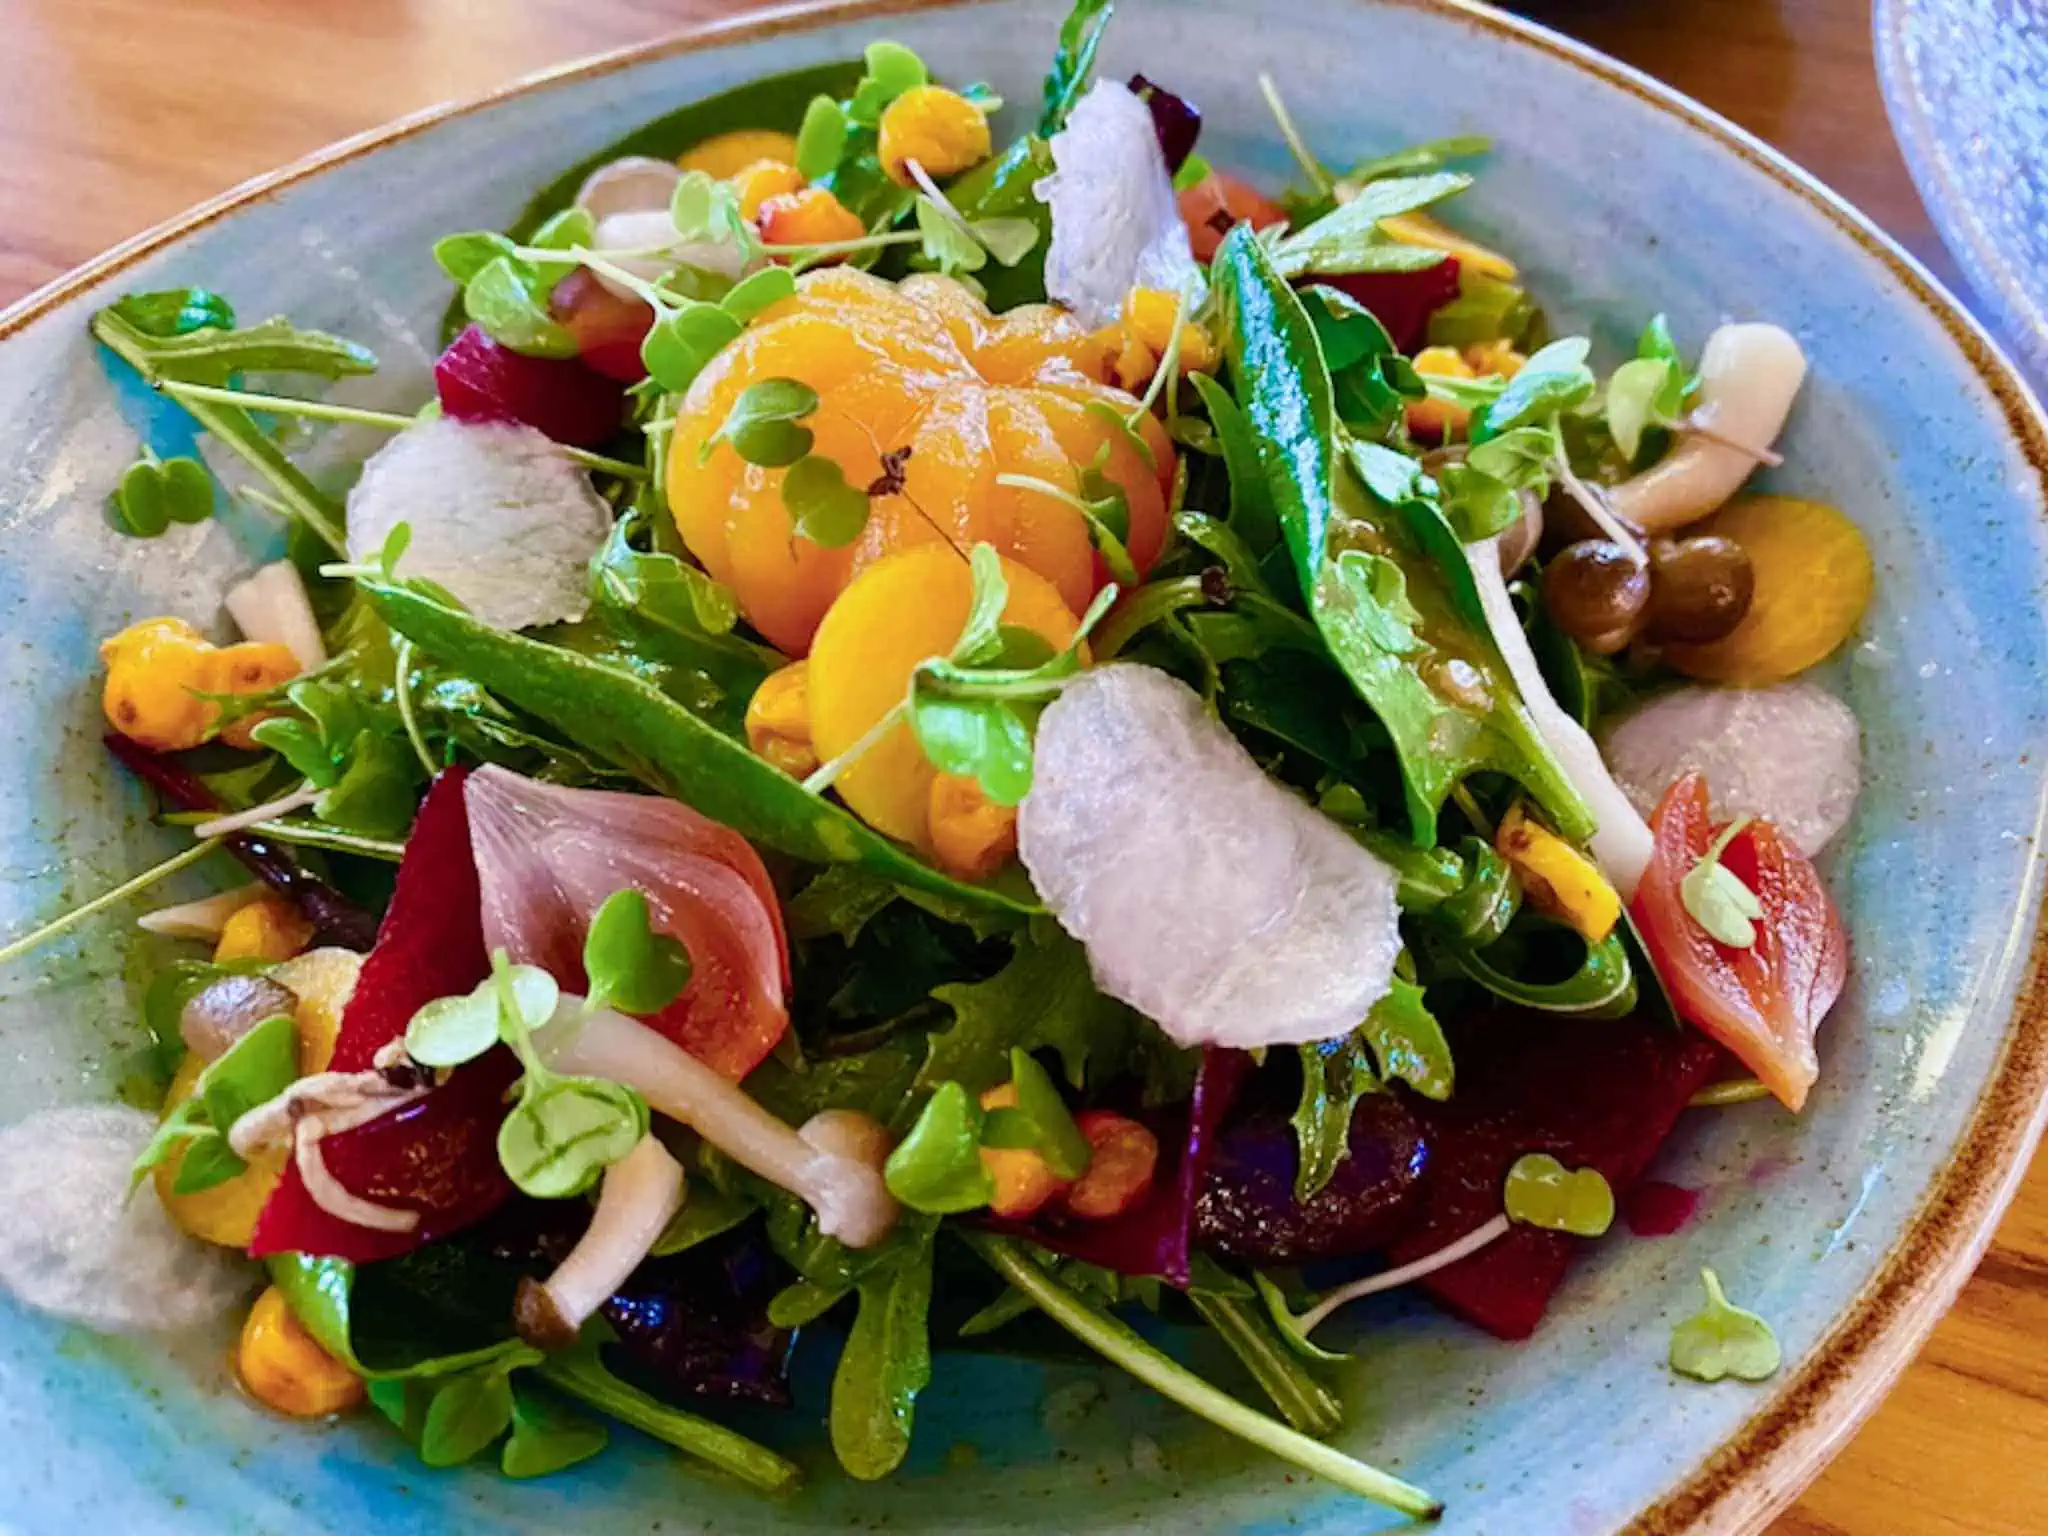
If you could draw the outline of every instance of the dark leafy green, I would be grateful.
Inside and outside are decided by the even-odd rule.
[[[1071,110],[1088,88],[1101,41],[1114,12],[1111,0],[1077,0],[1060,30],[1054,61],[1043,85],[1043,107],[1037,131],[1047,137],[1063,128]]]
[[[932,1251],[930,1240],[903,1250],[887,1267],[874,1271],[860,1281],[858,1311],[834,1374],[829,1415],[830,1438],[841,1465],[855,1478],[874,1480],[887,1476],[901,1464],[910,1446],[916,1397],[930,1381],[931,1367],[928,1317],[932,1290]]]
[[[988,982],[942,986],[932,996],[953,1009],[953,1024],[931,1035],[928,1057],[918,1080],[927,1087],[951,1080],[976,1093],[1001,1084],[1009,1075],[1010,1052],[1052,1050],[1059,1055],[1071,1086],[1084,1087],[1092,1068],[1120,1066],[1141,1026],[1135,1014],[1094,987],[1083,948],[1051,922],[1040,920],[1019,936],[1013,959]]]
[[[970,905],[1028,913],[1033,905],[991,887],[967,885],[940,874],[875,833],[848,812],[812,793],[637,676],[527,637],[497,631],[409,586],[366,581],[363,588],[386,621],[442,664],[458,669],[661,793],[672,795],[757,842],[817,863],[860,863],[893,881]]]

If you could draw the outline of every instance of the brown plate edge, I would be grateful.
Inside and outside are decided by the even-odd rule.
[[[1996,1074],[1941,1178],[1930,1190],[1873,1280],[1789,1382],[1682,1482],[1636,1516],[1626,1529],[1637,1536],[1751,1536],[1792,1503],[1876,1408],[1969,1278],[2022,1178],[2048,1117],[2048,925],[2037,924]],[[114,247],[0,311],[0,340],[157,251],[252,202],[436,125],[511,98],[696,49],[763,40],[828,24],[934,9],[974,0],[795,0],[533,73],[480,95],[423,109],[250,180]],[[1649,76],[1546,28],[1469,0],[1385,0],[1449,15],[1561,59],[1708,135],[1823,213],[1888,270],[1943,327],[1993,394],[2048,499],[2048,415],[1982,325],[1912,256],[1840,196],[1745,130]]]

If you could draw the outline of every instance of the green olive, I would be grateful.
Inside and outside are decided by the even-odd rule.
[[[1619,649],[1636,632],[1649,601],[1652,584],[1649,569],[1613,541],[1588,538],[1568,546],[1551,559],[1542,575],[1545,607],[1554,622],[1570,637],[1603,652]]]
[[[1732,633],[1749,611],[1755,587],[1752,563],[1741,545],[1728,538],[1708,535],[1678,540],[1656,540],[1648,547],[1651,559],[1651,592],[1645,633],[1650,640],[1701,644],[1717,641]]]

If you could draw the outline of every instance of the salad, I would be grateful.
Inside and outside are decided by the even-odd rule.
[[[790,1406],[793,1352],[837,1352],[825,1418],[845,1471],[876,1480],[903,1463],[936,1350],[1034,1349],[1061,1333],[1203,1418],[1358,1495],[1427,1518],[1431,1495],[1332,1446],[1344,1417],[1325,1365],[1372,1336],[1363,1296],[1408,1287],[1506,1341],[1531,1335],[1568,1266],[1636,1200],[1674,1201],[1643,1175],[1681,1114],[1767,1097],[1800,1111],[1848,961],[1844,928],[1812,861],[1846,824],[1859,781],[1857,721],[1805,673],[1852,634],[1873,574],[1856,525],[1829,505],[1744,490],[1793,410],[1807,364],[1790,332],[1747,318],[1686,338],[1646,305],[1632,356],[1554,334],[1512,259],[1456,227],[1486,143],[1307,144],[1264,82],[1297,182],[1257,187],[1202,158],[1199,110],[1164,83],[1094,77],[1108,4],[1081,0],[1062,30],[1033,127],[999,143],[987,86],[939,80],[897,43],[680,110],[559,178],[510,230],[451,232],[430,253],[456,285],[430,399],[406,416],[338,402],[323,387],[377,369],[362,346],[189,289],[128,295],[91,319],[106,356],[191,414],[210,460],[141,453],[111,501],[124,533],[177,541],[226,494],[277,512],[290,546],[222,594],[233,640],[205,612],[140,617],[101,646],[106,743],[189,846],[0,951],[9,962],[196,863],[244,880],[147,913],[146,1049],[124,1106],[47,1109],[8,1129],[0,1281],[26,1303],[112,1331],[161,1331],[239,1315],[236,1374],[258,1403],[307,1419],[368,1408],[436,1467],[487,1457],[517,1479],[597,1455],[615,1421],[768,1495],[800,1479],[759,1408]],[[1707,1307],[1672,1337],[1671,1367],[1704,1380],[1771,1375],[1778,1345],[1706,1272]],[[332,422],[387,433],[342,492],[294,456]],[[1213,1329],[1263,1396],[1227,1395],[1157,1342]]]

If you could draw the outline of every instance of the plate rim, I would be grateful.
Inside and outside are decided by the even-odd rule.
[[[1872,1278],[1792,1376],[1754,1413],[1624,1527],[1632,1536],[1751,1536],[1792,1503],[1876,1409],[1971,1276],[2022,1180],[2048,1120],[2048,923],[2037,888],[2035,924],[1991,1077],[1940,1176],[1931,1184]],[[848,23],[975,4],[985,0],[786,0],[532,72],[488,90],[434,105],[342,139],[277,169],[259,174],[115,245],[0,310],[0,342],[172,243],[279,191],[447,122],[500,103],[680,54]],[[1928,269],[1859,209],[1755,135],[1659,80],[1536,22],[1499,11],[1477,0],[1359,0],[1365,4],[1428,12],[1547,55],[1625,93],[1714,142],[1800,198],[1878,262],[1957,347],[1999,406],[2012,442],[2029,464],[2048,505],[2048,414],[1999,342]],[[2038,846],[2030,857],[2030,876],[2048,856]]]

